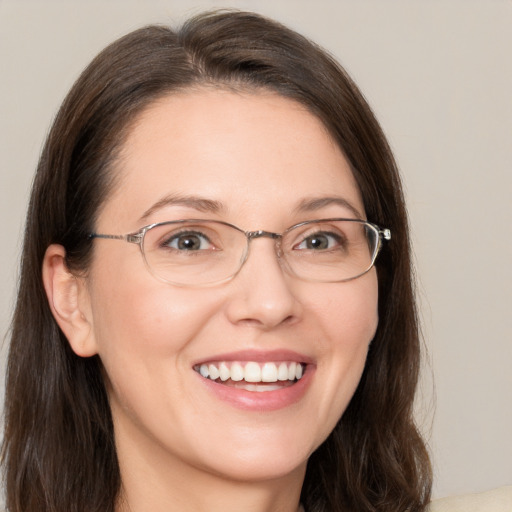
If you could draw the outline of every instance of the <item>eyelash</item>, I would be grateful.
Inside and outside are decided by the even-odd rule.
[[[179,243],[179,238],[185,236],[192,237],[196,236],[201,239],[206,241],[210,245],[214,245],[206,234],[199,231],[195,231],[188,229],[182,231],[176,232],[164,237],[160,244],[159,244],[161,248],[175,251],[184,252],[188,252],[192,253],[195,252],[199,252],[199,250],[197,251],[190,250],[177,248],[169,246],[175,241]]]

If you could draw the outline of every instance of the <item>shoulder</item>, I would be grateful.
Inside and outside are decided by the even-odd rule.
[[[512,486],[507,486],[492,490],[475,494],[471,494],[460,496],[445,498],[433,501],[429,507],[428,512],[512,512]]]

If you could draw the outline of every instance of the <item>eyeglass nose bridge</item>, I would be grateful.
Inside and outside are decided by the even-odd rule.
[[[269,238],[276,241],[275,245],[275,249],[276,255],[281,265],[283,264],[282,259],[283,253],[282,255],[281,241],[283,235],[279,233],[264,231],[266,230],[258,230],[254,231],[244,232],[246,236],[247,240],[247,250],[245,255],[241,263],[241,267],[244,265],[249,255],[249,250],[250,242],[255,239],[260,238]]]
[[[248,240],[257,239],[255,238],[267,237],[273,239],[281,239],[282,235],[277,233],[265,231],[263,230],[257,230],[259,231],[255,231],[245,232],[246,236],[247,236]]]

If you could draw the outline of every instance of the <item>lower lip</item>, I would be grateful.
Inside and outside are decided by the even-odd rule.
[[[279,410],[289,406],[299,401],[305,394],[312,380],[314,372],[312,365],[308,365],[302,377],[292,385],[281,389],[261,392],[254,392],[225,385],[219,383],[203,377],[198,374],[198,376],[211,393],[221,400],[237,408],[259,412]]]

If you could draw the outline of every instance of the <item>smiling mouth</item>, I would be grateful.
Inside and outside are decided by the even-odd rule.
[[[249,391],[262,392],[274,391],[285,387],[289,387],[302,378],[306,366],[302,363],[292,361],[288,362],[264,362],[262,363],[251,361],[243,363],[241,362],[223,361],[221,362],[213,362],[200,364],[195,366],[194,370],[199,373],[202,377],[224,385]]]

